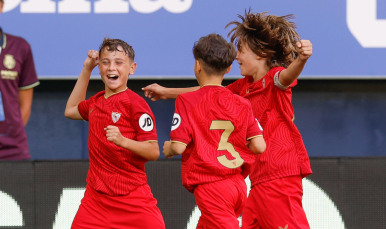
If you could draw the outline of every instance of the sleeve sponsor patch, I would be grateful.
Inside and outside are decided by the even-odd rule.
[[[150,115],[146,113],[145,113],[143,114],[142,114],[139,120],[139,125],[141,129],[148,132],[153,130],[154,126],[154,123]]]
[[[181,122],[181,118],[179,114],[175,113],[174,114],[172,122],[171,131],[175,130],[176,129],[180,126]]]

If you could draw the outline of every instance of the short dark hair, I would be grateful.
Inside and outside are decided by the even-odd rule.
[[[107,51],[113,52],[112,51],[124,52],[124,54],[128,56],[132,61],[134,61],[135,53],[131,45],[127,44],[125,41],[118,39],[116,39],[104,38],[103,42],[100,46],[99,51],[99,58],[101,55],[101,53],[104,48],[107,48]],[[124,50],[119,50],[118,48],[120,45],[123,49]]]
[[[231,42],[234,42],[239,50],[241,45],[248,45],[251,50],[257,55],[268,59],[268,65],[271,67],[280,66],[287,67],[297,57],[296,42],[300,40],[300,37],[296,31],[297,25],[290,20],[294,18],[294,15],[277,16],[275,15],[267,15],[267,12],[259,13],[252,13],[250,8],[249,11],[245,11],[245,16],[238,15],[242,22],[236,21],[229,22],[226,27],[233,25],[236,26],[229,32],[228,36],[231,36]]]
[[[229,66],[232,64],[236,57],[237,53],[235,46],[231,43],[226,41],[221,35],[215,34],[210,34],[200,38],[194,45],[193,49],[194,59],[203,61],[203,69],[206,73],[210,75],[215,74],[224,74]]]

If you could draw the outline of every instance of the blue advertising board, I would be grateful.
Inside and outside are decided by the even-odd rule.
[[[263,12],[267,11],[271,14],[280,15],[294,14],[299,33],[302,39],[309,39],[313,44],[314,52],[300,78],[327,79],[336,78],[340,79],[357,78],[386,78],[386,68],[384,67],[386,56],[386,1],[376,0],[326,0],[322,1],[282,0],[259,1],[253,0],[60,0],[5,0],[5,5],[0,20],[0,25],[6,33],[24,37],[31,44],[39,79],[76,79],[81,69],[88,50],[98,49],[104,37],[119,38],[132,45],[136,53],[137,71],[131,78],[169,79],[174,78],[194,78],[193,69],[194,61],[192,53],[193,44],[202,36],[212,33],[218,33],[226,37],[230,28],[225,29],[225,24],[238,19],[237,14],[244,14],[245,10],[251,8],[253,12]],[[239,68],[236,62],[226,78],[239,78]],[[93,78],[98,78],[98,73],[96,69],[93,73]]]

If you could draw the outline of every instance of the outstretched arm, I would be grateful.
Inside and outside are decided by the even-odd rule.
[[[81,120],[82,120],[82,118],[78,111],[78,105],[81,101],[85,100],[86,96],[87,89],[92,70],[94,69],[94,67],[98,65],[99,57],[98,51],[90,50],[86,59],[83,65],[83,69],[69,98],[65,109],[65,116],[70,119]]]
[[[312,54],[312,45],[310,41],[308,40],[300,40],[302,41],[296,43],[298,50],[298,58],[293,61],[288,67],[287,69],[282,71],[279,76],[279,80],[281,84],[285,87],[286,87],[292,84],[298,77],[301,73],[308,59]]]
[[[187,88],[167,88],[162,86],[155,83],[142,88],[143,92],[144,90],[145,97],[149,98],[153,101],[155,101],[159,99],[164,99],[162,100],[177,98],[178,95],[184,93],[198,90],[200,88],[199,86]]]
[[[186,149],[186,145],[180,143],[168,141],[165,141],[163,148],[163,153],[166,158],[172,158],[173,156],[177,156],[182,154]]]
[[[150,160],[154,161],[158,159],[160,154],[158,143],[154,141],[152,142],[145,141],[143,142],[133,140],[122,136],[118,127],[109,125],[105,128],[107,140],[112,142],[118,146],[122,147],[148,160]]]

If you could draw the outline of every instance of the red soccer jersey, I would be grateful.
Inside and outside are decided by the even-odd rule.
[[[89,136],[88,143],[90,166],[87,177],[87,183],[97,190],[110,195],[124,195],[138,187],[147,183],[147,178],[145,172],[145,166],[146,159],[107,140],[105,128],[109,125],[117,126],[124,137],[137,141],[157,141],[157,137],[154,116],[150,108],[144,99],[129,89],[113,95],[107,98],[104,97],[104,90],[98,93],[87,100],[83,101],[78,105],[78,109],[83,119],[89,122]]]
[[[191,193],[196,185],[223,180],[232,175],[241,173],[245,177],[249,174],[250,168],[254,161],[254,154],[246,147],[247,140],[262,135],[262,129],[259,128],[258,123],[253,116],[250,102],[234,94],[227,89],[221,86],[206,86],[196,91],[177,96],[171,134],[171,141],[182,143],[188,145],[182,156],[182,178],[183,184]]]
[[[254,83],[252,77],[246,77],[238,80],[226,87],[231,91],[251,101],[254,116],[258,119],[264,129],[264,136],[267,146],[266,151],[262,154],[257,156],[252,170],[250,175],[252,186],[259,183],[283,177],[301,174],[302,177],[309,176],[312,172],[310,165],[310,161],[301,136],[293,121],[294,119],[294,110],[292,104],[292,93],[291,88],[297,84],[297,79],[287,88],[283,88],[279,81],[279,73],[286,68],[276,67],[270,70],[265,76]]]

